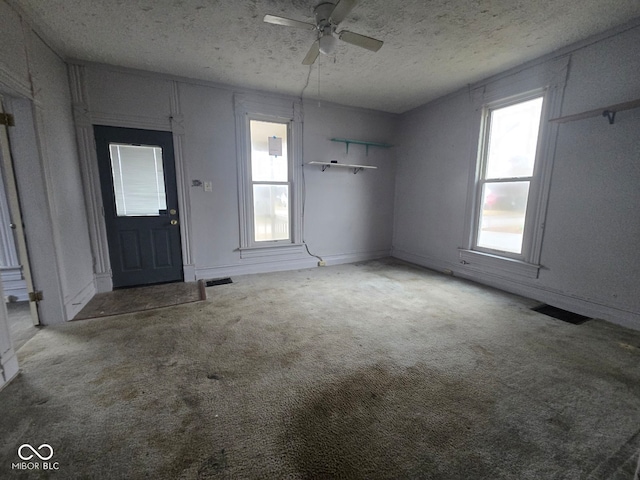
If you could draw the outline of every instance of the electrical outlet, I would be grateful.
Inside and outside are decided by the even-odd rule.
[[[321,261],[318,261],[317,265],[319,266],[317,267],[322,267],[326,266],[326,262],[322,260],[320,260]]]

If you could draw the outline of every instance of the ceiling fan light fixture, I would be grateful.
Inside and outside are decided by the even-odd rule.
[[[324,33],[319,40],[319,50],[322,54],[327,55],[333,54],[335,52],[338,40],[330,33]]]

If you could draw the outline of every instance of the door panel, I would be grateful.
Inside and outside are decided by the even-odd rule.
[[[181,249],[172,137],[171,132],[166,132],[99,126],[94,126],[95,134],[114,288],[120,287],[179,281],[183,280]]]

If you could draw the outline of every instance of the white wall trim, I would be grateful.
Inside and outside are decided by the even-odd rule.
[[[86,305],[96,293],[96,288],[95,281],[93,278],[89,283],[82,288],[78,293],[65,299],[65,312],[67,321],[72,320]]]
[[[13,94],[27,98],[31,98],[31,88],[29,84],[23,82],[17,78],[0,63],[0,86],[1,86],[0,90],[5,91],[7,89]]]
[[[196,280],[205,279],[213,279],[227,276],[265,273],[312,268],[317,267],[315,258],[307,257],[307,258],[270,261],[271,262],[255,262],[232,265],[223,265],[214,267],[200,268],[196,268]]]
[[[100,293],[109,292],[113,290],[112,276],[110,272],[106,272],[104,273],[96,274],[94,279],[95,285],[96,293]]]
[[[480,271],[466,269],[460,265],[455,263],[439,261],[427,256],[412,253],[399,249],[393,249],[392,256],[401,260],[444,273],[452,272],[456,276],[545,303],[583,315],[594,318],[599,318],[635,330],[640,330],[640,314],[602,304],[576,295],[572,295],[553,289],[529,284],[519,281]]]
[[[317,258],[306,255],[305,257],[294,259],[284,259],[280,258],[270,261],[245,261],[241,264],[229,265],[196,269],[196,279],[213,279],[227,276],[266,273],[281,271],[315,268],[326,268],[317,266]],[[328,266],[376,259],[388,257],[390,254],[389,250],[378,250],[380,251],[360,252],[327,256],[323,256]]]
[[[327,266],[343,264],[373,260],[389,257],[391,254],[390,250],[386,249],[384,250],[361,252],[356,252],[343,254],[329,255],[322,255],[323,260],[325,261]]]
[[[171,110],[170,123],[173,134],[173,139],[176,179],[175,177],[178,200],[178,209],[179,213],[183,269],[183,277],[185,282],[195,281],[195,268],[186,268],[193,264],[192,253],[192,222],[190,192],[188,185],[189,171],[188,165],[184,158],[184,138],[185,134],[184,123],[184,117],[181,110],[179,86],[175,80],[172,84],[172,90],[170,100]]]
[[[164,118],[144,116],[145,115],[136,115],[114,114],[102,112],[91,111],[91,120],[92,124],[128,128],[149,129],[147,130],[172,131],[171,117]]]

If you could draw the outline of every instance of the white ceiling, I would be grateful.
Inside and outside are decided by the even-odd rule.
[[[472,83],[590,36],[640,17],[640,0],[361,0],[339,27],[383,40],[385,45],[376,53],[342,43],[333,56],[323,56],[310,68],[301,63],[315,37],[314,32],[263,23],[264,14],[274,14],[313,23],[313,8],[322,0],[12,0],[66,58],[111,64],[298,96],[304,91],[304,97],[398,113],[403,112]]]

